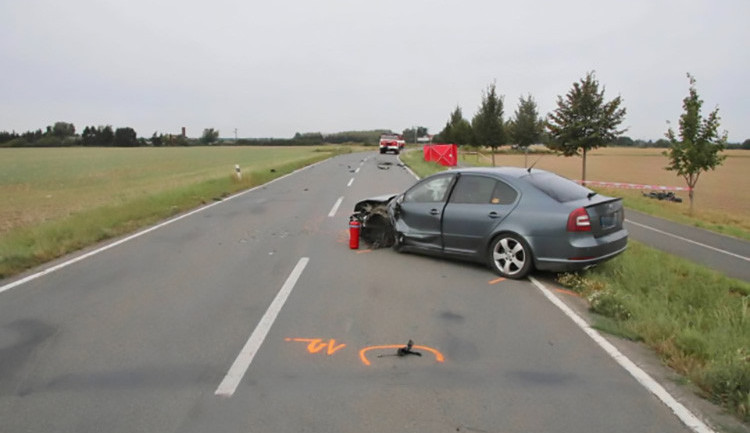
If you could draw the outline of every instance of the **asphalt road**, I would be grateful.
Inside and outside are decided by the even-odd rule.
[[[94,255],[18,285],[0,287],[0,419],[3,432],[374,432],[690,432],[668,408],[629,374],[528,281],[498,281],[489,270],[481,266],[395,252],[389,249],[352,251],[348,247],[347,218],[357,199],[405,189],[415,179],[395,164],[384,171],[377,162],[397,162],[393,155],[355,154],[338,157],[196,212]],[[410,338],[421,355],[393,356]]]
[[[701,229],[676,223],[628,209],[626,209],[626,225],[631,238],[663,251],[685,258],[725,274],[730,277],[750,282],[750,242]]]

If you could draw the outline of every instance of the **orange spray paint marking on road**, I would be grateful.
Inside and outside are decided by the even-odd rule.
[[[506,279],[501,277],[496,279],[495,279],[488,282],[488,284],[492,285],[506,280]]]
[[[572,296],[579,297],[581,296],[577,293],[570,290],[562,289],[556,288],[558,289],[553,289],[557,292],[569,295]]]
[[[336,340],[332,339],[325,343],[322,339],[314,339],[292,338],[286,338],[285,341],[299,342],[303,342],[308,343],[307,350],[309,353],[314,354],[321,352],[323,349],[327,348],[326,352],[328,356],[332,355],[336,352],[346,347],[346,344],[340,344],[336,345]]]
[[[367,249],[363,250],[360,250],[355,253],[355,254],[359,254],[368,253],[372,252],[372,249]]]
[[[399,349],[405,347],[402,345],[383,345],[379,346],[371,346],[361,349],[359,354],[361,362],[367,366],[371,366],[371,363],[366,356],[366,352],[373,350]],[[430,352],[434,354],[437,362],[443,363],[445,359],[442,353],[431,347],[414,345],[411,349],[417,350],[421,350]]]

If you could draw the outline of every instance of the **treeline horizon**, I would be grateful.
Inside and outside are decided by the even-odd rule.
[[[139,137],[134,129],[129,127],[114,128],[110,125],[102,126],[86,126],[79,135],[74,125],[67,122],[57,122],[43,130],[27,131],[23,133],[0,131],[0,147],[13,148],[34,147],[39,148],[56,147],[175,147],[220,145],[225,146],[306,146],[355,143],[367,145],[377,145],[381,134],[399,134],[389,129],[355,130],[326,134],[318,132],[297,133],[291,138],[264,137],[260,138],[219,138],[219,131],[212,128],[204,129],[202,137],[192,138],[185,135],[154,132],[150,138]],[[633,139],[626,136],[620,136],[609,146],[624,147],[667,148],[671,145],[665,137],[655,140]],[[408,143],[415,143],[414,139],[427,136],[427,128],[419,127],[418,134],[413,134],[413,129],[404,130],[401,134]],[[750,138],[741,143],[727,143],[728,148],[750,149]]]

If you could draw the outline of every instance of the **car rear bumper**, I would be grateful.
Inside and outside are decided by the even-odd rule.
[[[535,269],[556,272],[565,272],[581,270],[611,259],[627,250],[627,242],[628,234],[626,230],[622,230],[602,238],[598,239],[589,238],[580,242],[573,242],[565,248],[565,254],[556,254],[557,257],[535,257]]]
[[[585,269],[608,260],[624,252],[627,248],[627,245],[621,249],[606,255],[594,258],[577,260],[557,259],[541,259],[537,260],[535,266],[538,270],[554,272],[571,272]]]

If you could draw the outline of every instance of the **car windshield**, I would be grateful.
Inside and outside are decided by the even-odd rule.
[[[570,180],[549,172],[535,172],[524,177],[527,181],[538,189],[559,202],[563,203],[587,197],[592,191]]]

